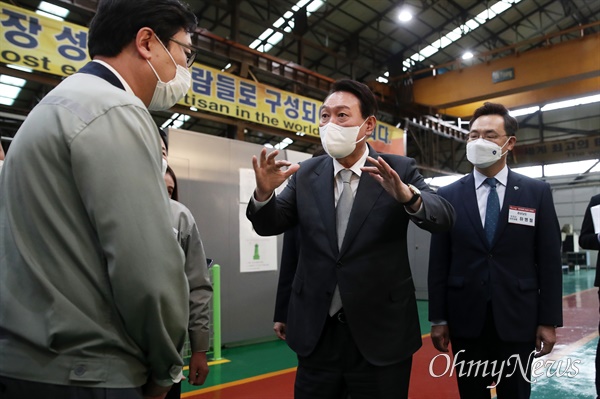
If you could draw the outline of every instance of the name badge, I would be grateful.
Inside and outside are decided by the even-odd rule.
[[[527,208],[510,205],[509,208],[508,222],[511,223],[529,226],[535,226],[535,216],[536,210],[531,208]]]

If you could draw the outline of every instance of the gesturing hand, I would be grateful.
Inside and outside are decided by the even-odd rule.
[[[377,159],[368,156],[368,161],[374,166],[362,167],[361,170],[368,173],[372,177],[381,184],[383,188],[399,202],[402,203],[408,202],[412,198],[413,194],[405,183],[403,183],[396,171],[390,167],[388,163],[381,157]]]
[[[255,199],[258,201],[264,201],[268,199],[276,188],[286,181],[285,180],[299,169],[300,165],[292,163],[286,160],[277,160],[274,158],[278,155],[279,151],[275,150],[268,154],[266,148],[262,148],[260,155],[260,163],[256,156],[253,155],[252,162],[256,178],[256,184]],[[282,170],[281,167],[288,167],[287,170]]]

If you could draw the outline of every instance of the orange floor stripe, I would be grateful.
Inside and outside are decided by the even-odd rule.
[[[293,399],[293,390],[296,367],[284,370],[225,384],[220,385],[184,394],[181,394],[182,398],[199,399]]]

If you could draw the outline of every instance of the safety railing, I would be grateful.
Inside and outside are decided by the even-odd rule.
[[[210,361],[222,360],[221,349],[222,345],[221,334],[221,290],[220,269],[220,265],[214,264],[210,269],[210,273],[213,289],[212,307],[210,313],[210,339],[209,344],[210,348],[207,356]],[[184,345],[183,354],[184,360],[188,363],[191,356],[191,346],[188,338]]]

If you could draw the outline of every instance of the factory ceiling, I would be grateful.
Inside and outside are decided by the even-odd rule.
[[[430,115],[460,127],[459,118],[468,119],[475,104],[492,99],[506,100],[513,109],[533,105],[542,106],[547,102],[600,93],[600,54],[597,37],[600,33],[600,0],[440,0],[307,0],[298,5],[298,0],[192,0],[187,2],[199,19],[197,63],[290,92],[322,101],[334,79],[351,78],[367,83],[380,98],[381,121],[407,128],[407,121]],[[180,128],[263,144],[280,142],[288,133],[201,112],[190,112],[178,106],[173,112],[153,114],[158,125],[168,123],[180,112],[190,116]],[[28,82],[12,106],[0,106],[0,131],[3,137],[13,137],[23,117],[59,81],[57,77],[36,73],[29,75],[12,71],[0,62],[0,73],[26,77]],[[527,118],[523,125],[543,142],[546,133],[558,138],[575,133],[582,136],[600,134],[600,103],[579,108],[576,119],[571,112],[554,118],[547,128],[543,117]],[[526,84],[520,83],[508,90],[490,90],[480,93],[475,89],[484,87],[478,79],[493,73],[518,75],[518,68],[526,58],[534,67],[529,69]],[[98,2],[91,0],[55,0],[48,2],[70,9],[66,21],[87,27]],[[318,143],[314,137],[295,138],[289,149],[312,152]],[[582,70],[572,68],[582,63],[580,48],[575,43],[591,40],[592,53]],[[30,10],[36,9],[40,2],[32,0],[12,0],[5,3]],[[442,169],[460,169],[458,159],[441,166],[437,160],[421,160]],[[543,49],[554,48],[568,47],[558,60],[542,53]],[[438,97],[435,87],[445,77],[456,84],[444,86]],[[554,64],[547,76],[535,72],[550,64]],[[410,12],[412,19],[402,22],[399,17],[402,12]],[[466,53],[471,53],[471,58],[464,59]],[[448,152],[452,144],[441,150]]]

